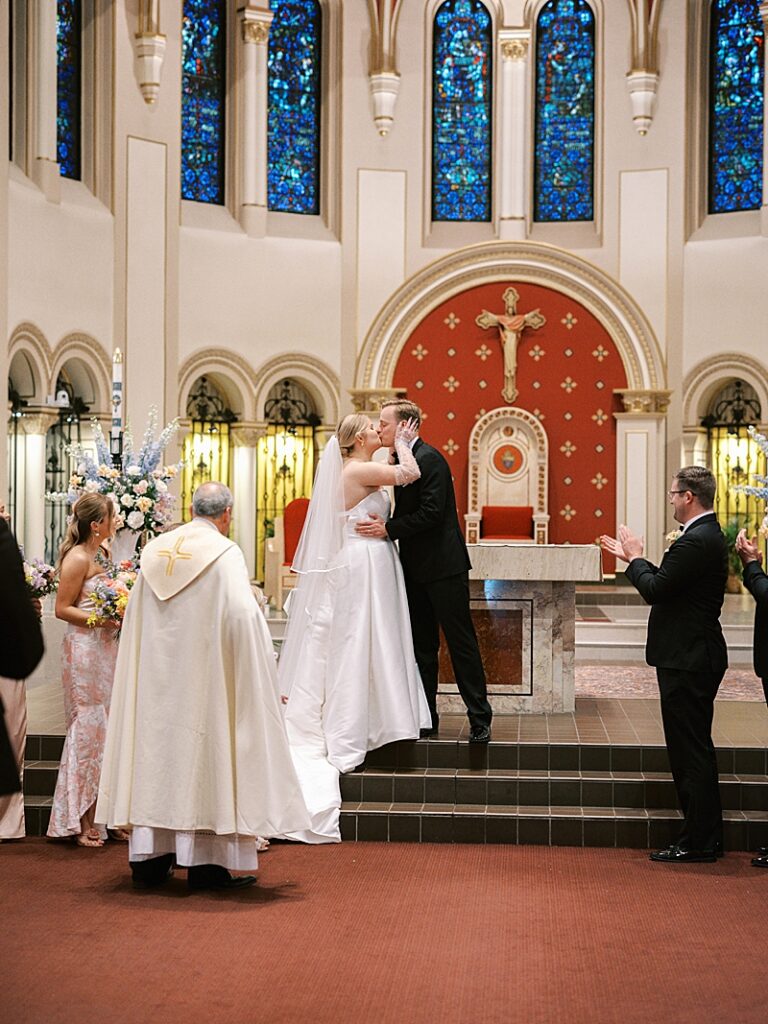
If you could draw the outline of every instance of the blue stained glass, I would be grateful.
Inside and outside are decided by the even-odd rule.
[[[757,0],[714,0],[711,11],[709,146],[709,213],[759,209],[762,203],[763,133],[764,30]]]
[[[57,0],[57,157],[61,176],[78,180],[81,176],[81,5],[79,0]]]
[[[448,0],[438,9],[434,22],[433,38],[432,129],[432,221],[489,221],[491,217],[492,65],[492,19],[486,7],[478,0]]]
[[[546,222],[593,220],[594,215],[594,74],[595,70],[594,13],[586,0],[550,0],[541,10],[537,21],[535,163],[534,180],[534,220]]]
[[[224,203],[226,47],[226,0],[184,0],[182,28],[181,177],[181,194],[183,199],[216,204]]]
[[[320,128],[321,10],[316,0],[271,0],[270,5],[274,15],[269,34],[268,63],[268,206],[270,210],[301,214],[318,214],[320,207]]]

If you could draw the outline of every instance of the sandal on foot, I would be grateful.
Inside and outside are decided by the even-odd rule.
[[[94,848],[103,847],[104,842],[101,838],[97,829],[92,828],[74,838],[77,846],[82,847]]]
[[[256,846],[257,852],[262,852],[267,850],[270,846],[270,841],[264,837],[256,836]]]
[[[108,838],[113,841],[124,842],[129,842],[130,834],[127,830],[120,828],[115,828],[113,829],[107,829]]]

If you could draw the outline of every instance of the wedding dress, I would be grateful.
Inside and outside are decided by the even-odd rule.
[[[420,729],[431,727],[431,718],[415,660],[404,580],[395,545],[387,539],[366,538],[355,532],[355,524],[375,513],[387,520],[390,511],[389,494],[383,489],[370,494],[352,508],[335,512],[341,529],[324,557],[312,559],[316,571],[305,569],[292,600],[289,627],[279,669],[281,692],[288,695],[285,720],[292,755],[312,823],[311,830],[291,834],[286,838],[312,843],[339,841],[339,774],[351,770],[363,762],[366,752],[393,741],[418,738]],[[327,542],[334,528],[333,514],[328,524]],[[313,501],[319,497],[317,483]]]

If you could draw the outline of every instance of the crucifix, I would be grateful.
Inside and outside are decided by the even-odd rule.
[[[524,330],[528,328],[537,329],[545,324],[546,320],[538,308],[526,314],[518,314],[516,311],[519,294],[514,287],[508,287],[504,293],[505,315],[493,314],[484,309],[476,319],[477,325],[484,329],[497,327],[504,360],[504,386],[501,393],[507,403],[512,404],[519,393],[516,387],[517,348]]]

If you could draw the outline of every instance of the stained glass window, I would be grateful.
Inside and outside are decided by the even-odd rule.
[[[182,30],[181,194],[184,199],[217,204],[224,203],[226,47],[226,0],[184,0]]]
[[[432,221],[489,221],[491,217],[492,67],[492,21],[489,12],[480,0],[447,0],[437,11],[433,27],[432,105]]]
[[[595,34],[594,13],[586,0],[550,0],[540,11],[537,22],[536,49],[536,99],[534,197],[534,220],[543,222],[586,221],[594,218],[594,164]]]
[[[319,183],[320,141],[321,9],[316,0],[271,0],[270,5],[274,15],[269,34],[268,63],[268,206],[271,210],[302,214],[318,214],[320,207]]]
[[[714,0],[711,11],[709,145],[709,213],[719,213],[760,208],[762,201],[763,147],[763,126],[764,32],[757,0]]]
[[[61,176],[78,180],[81,176],[81,3],[77,0],[57,0],[57,157]]]

